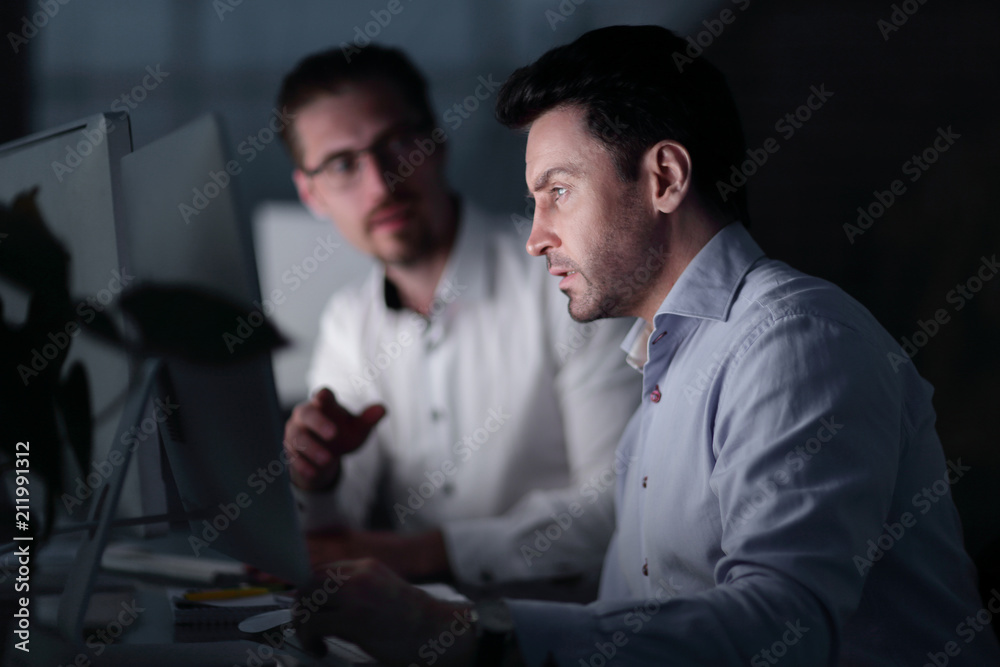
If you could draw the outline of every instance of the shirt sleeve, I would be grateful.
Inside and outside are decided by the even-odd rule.
[[[337,402],[356,414],[379,399],[371,382],[363,382],[363,356],[360,341],[360,328],[364,319],[357,293],[349,291],[334,295],[321,318],[319,335],[308,375],[310,394],[325,386],[332,390]],[[378,442],[378,425],[362,447],[342,458],[338,482],[331,490],[324,492],[308,492],[293,486],[303,528],[308,531],[342,527],[360,529],[365,526],[376,499],[377,487],[384,456]]]
[[[866,577],[857,570],[852,557],[864,551],[867,540],[877,538],[891,506],[905,427],[901,384],[885,360],[886,343],[839,323],[811,315],[791,314],[752,330],[714,381],[715,404],[705,417],[713,421],[713,448],[717,463],[706,482],[718,498],[722,530],[722,557],[716,562],[714,587],[695,594],[673,596],[653,585],[651,598],[600,602],[585,607],[553,603],[509,602],[521,650],[528,665],[542,665],[550,654],[557,665],[594,664],[597,655],[609,664],[700,666],[772,665],[779,661],[783,667],[831,665],[836,658],[841,629],[860,601]],[[776,483],[772,472],[789,466],[794,472],[777,493],[748,513],[744,500]],[[649,447],[666,434],[646,434]],[[670,507],[646,510],[670,513]]]
[[[488,570],[498,582],[584,574],[597,577],[614,527],[615,448],[627,422],[638,404],[642,377],[625,363],[619,344],[628,329],[629,321],[612,320],[572,326],[567,316],[555,330],[553,349],[559,364],[555,380],[569,468],[569,482],[565,487],[532,491],[503,515],[493,518],[451,521],[442,528],[452,568],[459,580],[482,584],[481,573]]]

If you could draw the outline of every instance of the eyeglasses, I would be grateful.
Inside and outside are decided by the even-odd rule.
[[[305,175],[311,178],[321,176],[332,189],[345,190],[350,189],[358,183],[364,166],[363,155],[375,160],[378,166],[391,164],[398,160],[406,161],[406,156],[413,148],[416,141],[428,134],[426,129],[404,128],[386,134],[366,148],[342,151],[329,156],[313,170],[302,170]]]

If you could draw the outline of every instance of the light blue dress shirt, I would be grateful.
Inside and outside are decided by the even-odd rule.
[[[960,460],[946,461],[933,425],[932,390],[872,314],[838,288],[766,257],[738,222],[720,231],[693,259],[661,305],[651,326],[639,319],[623,346],[643,372],[644,397],[619,444],[616,498],[617,527],[604,566],[599,600],[588,606],[509,600],[520,648],[529,665],[542,665],[550,655],[560,666],[647,665],[709,666],[932,665],[1000,665],[1000,650],[991,629],[981,622],[1000,609],[984,609],[976,594],[974,567],[962,547],[961,530],[949,489],[969,469]]]

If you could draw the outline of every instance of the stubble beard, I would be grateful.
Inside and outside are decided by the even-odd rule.
[[[576,298],[570,297],[568,307],[571,318],[578,322],[584,323],[602,319],[634,315],[642,295],[632,288],[629,278],[635,271],[651,244],[643,233],[641,201],[637,189],[629,187],[623,193],[617,208],[617,223],[604,228],[591,259],[581,274],[587,286],[583,294]]]

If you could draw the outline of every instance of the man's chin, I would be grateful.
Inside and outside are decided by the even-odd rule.
[[[604,317],[595,306],[595,304],[590,303],[582,304],[580,299],[575,299],[570,295],[567,308],[570,316],[573,320],[579,323],[587,323]]]
[[[373,255],[384,264],[395,265],[404,265],[411,264],[419,260],[422,253],[416,244],[408,242],[406,238],[386,237],[378,240],[375,244]]]

